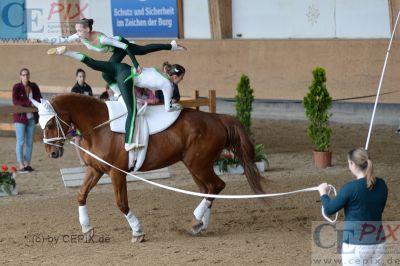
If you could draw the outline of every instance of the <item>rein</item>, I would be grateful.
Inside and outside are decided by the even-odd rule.
[[[116,120],[126,115],[128,113],[126,112],[118,116],[113,118],[113,119],[108,120],[94,127],[93,128],[83,132],[79,134],[81,136],[86,135],[90,136],[92,132],[96,131],[95,130],[108,124],[115,120]]]
[[[68,139],[63,130],[62,129],[62,124],[66,125],[69,128],[67,129],[71,128],[71,125],[70,125],[60,118],[53,108],[54,116],[56,122],[57,130],[57,137],[53,138],[46,138],[45,134],[44,132],[43,143],[50,145],[62,148],[64,146],[52,142],[63,141],[64,141]],[[80,134],[80,136],[87,135],[91,136],[87,133],[90,133],[99,128],[112,122],[113,121],[118,119],[126,115],[126,112],[112,119],[106,121]]]
[[[126,115],[128,113],[126,112],[125,112],[117,116],[112,119],[106,121],[98,125],[93,128],[86,131],[80,134],[82,136],[88,134],[86,135],[90,135],[90,133],[99,128],[110,123],[115,120],[117,120],[122,117]],[[140,99],[138,99],[138,103],[139,101],[142,105],[140,109],[137,112],[136,116],[138,116],[142,115],[145,111],[147,107],[148,103],[147,102]]]

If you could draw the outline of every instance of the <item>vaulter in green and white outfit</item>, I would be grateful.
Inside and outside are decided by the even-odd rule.
[[[165,111],[175,111],[181,108],[178,106],[172,106],[173,83],[177,84],[183,79],[185,72],[185,68],[179,64],[167,65],[166,70],[167,74],[161,72],[155,68],[143,68],[141,74],[136,74],[136,69],[125,63],[118,63],[106,61],[101,61],[95,60],[79,52],[67,50],[65,46],[61,46],[61,47],[49,49],[48,54],[53,55],[62,55],[67,56],[82,62],[92,69],[103,72],[113,78],[117,82],[128,111],[128,116],[126,122],[125,129],[126,133],[125,138],[125,149],[130,150],[136,148],[141,148],[145,145],[137,143],[132,143],[134,131],[136,115],[136,99],[134,91],[134,86],[136,86],[153,90],[162,90],[164,95]]]
[[[114,53],[109,60],[109,62],[118,63],[122,62],[123,58],[128,54],[133,64],[133,65],[139,74],[141,70],[139,64],[134,55],[145,55],[153,52],[165,50],[177,51],[180,50],[186,50],[186,48],[177,44],[175,40],[168,44],[158,44],[138,45],[129,41],[122,37],[118,36],[109,37],[100,32],[92,31],[93,19],[82,19],[74,26],[77,32],[69,37],[63,38],[58,42],[73,42],[80,41],[90,50],[105,53],[110,52]],[[117,81],[112,76],[103,71],[102,75],[104,79],[117,96],[120,95]]]

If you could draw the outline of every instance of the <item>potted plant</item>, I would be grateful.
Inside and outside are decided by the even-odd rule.
[[[239,120],[246,130],[247,134],[252,135],[251,128],[251,120],[252,104],[254,100],[253,91],[250,85],[250,81],[248,75],[242,74],[239,82],[237,85],[235,99],[236,118]],[[255,147],[256,158],[255,159],[258,170],[261,172],[265,171],[265,167],[268,163],[264,149],[264,146],[261,144],[256,144]]]
[[[18,194],[15,179],[16,168],[14,166],[9,169],[12,171],[9,171],[8,167],[5,165],[2,166],[2,170],[0,173],[0,196],[14,195]]]
[[[305,109],[305,113],[309,120],[309,125],[307,129],[307,134],[311,139],[315,147],[314,154],[314,163],[319,168],[325,168],[331,165],[331,151],[329,150],[330,146],[331,129],[329,126],[329,119],[331,115],[328,111],[332,104],[332,99],[330,96],[326,87],[326,74],[323,68],[318,67],[313,70],[313,79],[309,87],[309,91],[303,100],[303,105]]]
[[[248,76],[242,74],[242,75],[236,89],[237,93],[235,97],[235,101],[236,117],[241,123],[245,128],[247,133],[251,136],[251,117],[252,105],[254,98],[253,94],[253,90],[250,85],[250,81]]]
[[[266,168],[267,168],[269,164],[266,156],[264,144],[256,144],[255,147],[255,159],[256,165],[258,169],[260,172],[264,172]]]
[[[240,165],[239,160],[232,152],[225,149],[224,149],[221,154],[217,161],[216,161],[214,166],[214,170],[217,175],[220,175],[226,172],[236,174],[240,174],[244,173],[244,168]]]

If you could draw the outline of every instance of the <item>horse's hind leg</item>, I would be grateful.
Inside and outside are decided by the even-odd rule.
[[[86,234],[93,235],[93,228],[90,223],[88,212],[86,204],[87,197],[91,189],[96,185],[103,174],[103,173],[98,171],[95,169],[91,167],[87,167],[87,168],[83,183],[80,188],[78,192],[79,214],[79,220],[82,230],[83,234]]]
[[[127,191],[126,182],[126,174],[123,173],[116,170],[111,170],[110,174],[114,190],[115,198],[117,204],[122,213],[124,214],[132,230],[132,242],[143,242],[145,235],[142,231],[140,223],[137,217],[130,211],[128,203]]]
[[[194,170],[191,170],[193,177],[201,192],[205,194],[219,194],[223,190],[225,186],[225,182],[218,177],[214,172],[213,168],[204,168],[198,171]],[[214,198],[204,198],[200,203],[195,209],[193,213],[192,227],[191,231],[195,235],[208,228],[211,213],[211,209]]]

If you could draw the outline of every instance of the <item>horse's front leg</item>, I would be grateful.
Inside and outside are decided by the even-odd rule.
[[[79,214],[79,221],[82,228],[82,233],[86,235],[93,235],[93,228],[90,223],[88,211],[86,204],[87,197],[91,189],[96,185],[103,174],[104,173],[100,172],[93,168],[88,166],[86,172],[84,180],[78,192]]]
[[[115,197],[117,205],[121,211],[125,216],[132,230],[132,238],[131,242],[137,242],[139,243],[144,241],[145,234],[143,232],[139,221],[137,217],[130,211],[128,203],[127,191],[126,182],[126,176],[125,174],[113,169],[110,173],[114,190]]]

